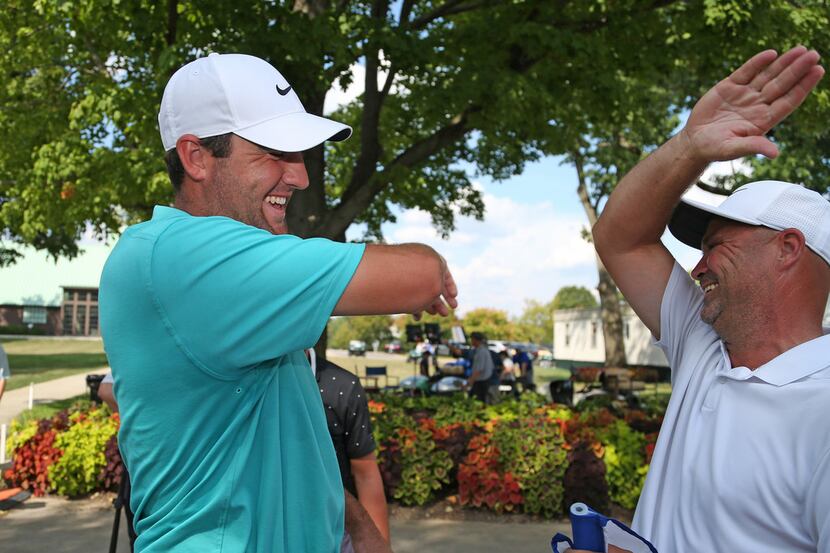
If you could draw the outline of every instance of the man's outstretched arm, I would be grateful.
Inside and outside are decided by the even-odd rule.
[[[659,337],[661,301],[673,264],[671,255],[661,242],[660,238],[680,197],[711,162],[758,154],[773,158],[778,152],[776,147],[764,134],[796,109],[823,76],[825,70],[818,65],[819,55],[800,46],[780,55],[771,50],[759,53],[705,94],[695,106],[683,130],[642,161],[620,181],[593,230],[595,246],[602,260],[627,300],[654,335]]]
[[[430,247],[420,244],[403,244],[399,245],[368,245],[355,273],[335,309],[333,315],[362,315],[408,313],[419,314],[423,312],[446,315],[457,306],[457,287],[444,259]]]

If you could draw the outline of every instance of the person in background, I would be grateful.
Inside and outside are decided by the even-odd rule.
[[[491,403],[491,396],[489,391],[495,370],[494,364],[487,343],[485,336],[480,332],[472,332],[470,337],[473,349],[471,350],[472,366],[472,371],[466,383],[470,396],[475,397],[481,401],[487,403]]]
[[[517,347],[516,352],[513,357],[513,362],[516,367],[517,379],[522,385],[522,392],[529,391],[535,391],[535,385],[533,377],[533,361],[531,356],[521,347]]]
[[[10,375],[10,369],[9,364],[8,357],[1,343],[0,345],[0,400],[1,400],[6,386],[6,382]]]
[[[514,398],[518,399],[520,394],[517,385],[516,367],[507,350],[503,350],[498,353],[502,369],[500,376],[500,382],[510,386]]]
[[[422,352],[419,364],[420,370],[420,374],[428,378],[429,376],[429,372],[431,353],[429,349],[425,348]]]
[[[340,473],[345,490],[354,495],[366,511],[385,540],[390,541],[387,503],[382,480],[375,452],[376,446],[373,435],[366,393],[357,376],[328,360],[318,365],[314,350],[309,348],[307,355],[319,388],[329,430],[337,457]],[[341,547],[341,553],[351,553],[353,549],[350,537],[346,531]]]

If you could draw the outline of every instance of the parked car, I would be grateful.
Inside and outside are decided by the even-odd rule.
[[[387,353],[402,353],[403,349],[401,342],[398,340],[393,340],[386,344],[385,344],[384,348]]]
[[[497,353],[508,350],[507,346],[504,341],[498,340],[488,340],[488,349]]]
[[[361,340],[350,340],[348,350],[349,355],[362,356],[366,354],[366,343]]]

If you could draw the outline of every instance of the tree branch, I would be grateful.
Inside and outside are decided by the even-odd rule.
[[[165,35],[166,45],[171,46],[175,43],[177,34],[178,9],[177,11],[178,1],[176,0],[168,0],[167,8],[167,31]]]
[[[372,167],[373,173],[366,181],[358,181],[353,178],[349,186],[342,196],[340,204],[329,213],[322,235],[332,237],[345,231],[357,215],[363,212],[371,203],[390,183],[394,174],[402,169],[410,168],[424,161],[437,152],[463,138],[471,129],[468,122],[469,115],[481,110],[476,107],[471,107],[455,117],[448,124],[427,137],[413,144],[388,164],[382,172],[376,172],[376,168]]]
[[[448,0],[445,4],[441,5],[431,12],[423,15],[416,19],[406,26],[416,29],[421,29],[433,21],[439,18],[475,10],[490,5],[497,4],[492,0],[482,0],[466,2],[462,0]]]

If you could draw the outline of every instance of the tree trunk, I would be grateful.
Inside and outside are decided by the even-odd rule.
[[[613,280],[599,257],[596,257],[599,280],[597,288],[600,297],[601,313],[605,350],[605,367],[620,367],[626,365],[621,304],[618,290]],[[598,218],[597,207],[590,201],[581,158],[578,154],[572,154],[578,176],[578,195],[588,218],[590,226],[593,227]]]

